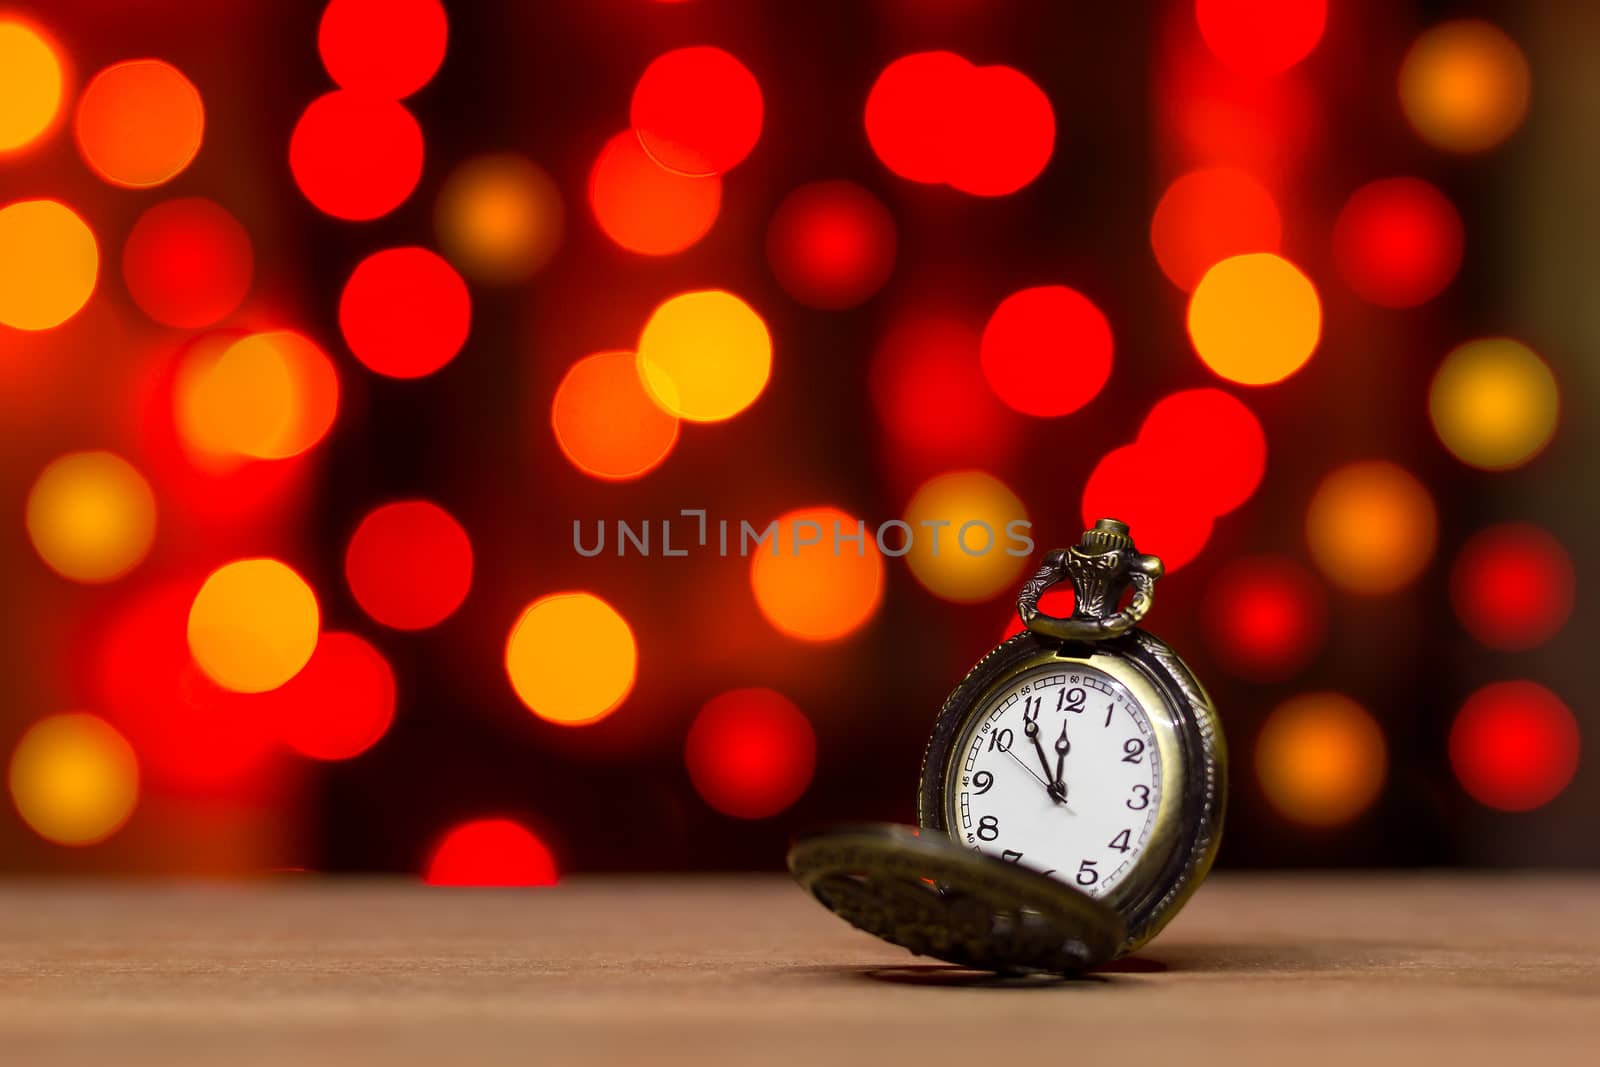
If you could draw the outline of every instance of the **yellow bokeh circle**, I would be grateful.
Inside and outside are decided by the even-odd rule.
[[[34,483],[25,506],[25,525],[35,549],[46,564],[66,578],[87,583],[103,583],[121,577],[139,564],[151,549],[157,522],[157,505],[149,484],[136,468],[113,452],[89,451],[66,454],[47,465]]]
[[[1309,826],[1330,827],[1345,823],[1367,809],[1376,798],[1387,776],[1387,748],[1382,732],[1370,714],[1350,698],[1330,691],[1296,696],[1272,711],[1258,736],[1255,751],[1255,769],[1263,791],[1273,807],[1290,820]]]
[[[780,517],[770,545],[753,548],[750,580],[757,606],[770,623],[782,633],[807,641],[831,641],[853,633],[870,619],[881,601],[884,567],[872,528],[838,508],[826,506],[797,509]]]
[[[476,157],[459,165],[445,181],[436,203],[434,222],[442,251],[465,274],[491,284],[511,284],[525,280],[548,262],[562,240],[563,208],[557,184],[543,168],[524,158],[509,153]]]
[[[637,645],[627,621],[607,602],[589,592],[575,591],[549,594],[528,605],[511,628],[505,651],[505,668],[516,695],[537,717],[565,726],[586,726],[608,716],[624,701],[634,684],[637,666]]]
[[[11,203],[0,209],[0,323],[23,330],[43,330],[55,327],[78,313],[95,289],[99,263],[96,239],[86,223],[70,208],[54,200],[30,200]]]
[[[1252,253],[1226,258],[1207,270],[1191,294],[1187,317],[1188,331],[1197,356],[1215,373],[1227,380],[1248,385],[1265,385],[1281,381],[1307,363],[1320,339],[1322,312],[1315,286],[1292,263],[1272,253]]]
[[[1429,415],[1439,439],[1462,463],[1488,470],[1506,470],[1521,466],[1539,454],[1551,440],[1558,422],[1560,402],[1558,385],[1548,366],[1526,346],[1511,339],[1497,338],[1468,342],[1449,353],[1436,372],[1429,390]]]
[[[311,587],[290,567],[276,559],[256,558],[230,562],[208,576],[192,603],[187,624],[188,647],[195,661],[217,684],[234,691],[252,693],[274,690],[294,677],[309,660],[316,647],[320,629],[320,610]]]
[[[60,60],[49,42],[29,26],[10,18],[0,20],[0,154],[25,147],[40,137],[53,123],[60,109],[64,78]]]
[[[12,754],[9,771],[9,788],[15,807],[25,822],[39,835],[58,844],[77,846],[94,844],[112,835],[128,821],[137,803],[139,791],[139,766],[131,746],[114,727],[92,714],[72,713],[46,717],[28,729]]]
[[[1422,139],[1438,148],[1463,153],[1483,151],[1500,143],[1520,125],[1528,109],[1531,81],[1528,64],[1520,48],[1501,29],[1479,19],[1461,19],[1438,24],[1421,34],[1408,50],[1401,67],[1398,83],[1400,101],[1407,119]]]
[[[222,339],[195,346],[179,369],[175,385],[175,417],[181,439],[191,448],[204,455],[273,459],[291,458],[313,446],[325,436],[336,416],[340,392],[337,375],[329,358],[306,337],[291,331],[267,331],[222,344]]]
[[[1433,555],[1437,534],[1437,514],[1432,498],[1424,486],[1406,470],[1388,461],[1363,461],[1342,466],[1325,477],[1315,491],[1307,511],[1306,536],[1312,558],[1331,582],[1351,592],[1367,595],[1387,594],[1406,586],[1420,574]]]
[[[720,421],[740,413],[759,397],[770,376],[772,353],[771,337],[762,318],[737,296],[719,289],[685,293],[668,299],[653,311],[642,333],[637,351],[640,376],[654,400],[669,412],[692,421]]]
[[[1005,484],[987,472],[970,470],[946,473],[930,479],[915,492],[902,521],[909,527],[910,549],[904,556],[915,578],[939,598],[957,602],[979,602],[1013,588],[1033,553],[1021,540],[1028,537],[1027,512],[1019,498]],[[901,548],[903,530],[886,531],[884,549],[894,555]]]

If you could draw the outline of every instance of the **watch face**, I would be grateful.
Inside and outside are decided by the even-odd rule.
[[[1052,664],[1012,677],[975,709],[951,754],[945,791],[947,824],[956,840],[999,858],[1033,867],[1097,897],[1110,893],[1132,871],[1152,836],[1163,796],[1160,754],[1150,716],[1125,686],[1104,672],[1083,664]]]

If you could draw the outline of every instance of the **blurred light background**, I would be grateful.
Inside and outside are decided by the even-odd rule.
[[[1594,300],[1598,11],[1564,3],[1385,3],[1374,0],[1169,0],[1148,4],[885,0],[491,3],[385,0],[0,4],[0,645],[0,727],[11,801],[0,821],[0,870],[58,872],[398,871],[441,883],[547,884],[572,871],[772,868],[797,828],[835,819],[912,819],[919,760],[938,704],[971,663],[1017,625],[1010,605],[1028,559],[930,548],[920,524],[1031,521],[1035,557],[1112,514],[1169,564],[1150,623],[1189,658],[1220,704],[1236,760],[1225,866],[1597,865],[1593,617],[1577,594],[1581,558],[1600,532],[1592,495]],[[775,552],[738,545],[780,518]]]

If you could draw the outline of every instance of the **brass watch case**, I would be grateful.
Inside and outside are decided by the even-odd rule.
[[[1201,685],[1174,651],[1157,637],[1134,627],[1109,640],[1086,642],[1058,639],[1027,630],[1005,641],[978,662],[948,697],[939,714],[924,756],[919,795],[919,823],[923,829],[941,832],[960,842],[952,823],[951,803],[959,789],[963,743],[996,695],[1023,674],[1041,667],[1089,666],[1105,673],[1128,690],[1149,716],[1161,763],[1161,800],[1150,839],[1135,865],[1102,900],[1122,916],[1127,932],[1118,954],[1132,953],[1156,935],[1181,908],[1208,873],[1219,846],[1225,806],[1227,762],[1224,739],[1216,711]]]

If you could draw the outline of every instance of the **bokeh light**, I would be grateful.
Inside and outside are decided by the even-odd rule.
[[[1097,307],[1079,292],[1062,285],[1028,288],[1006,297],[998,306],[984,327],[979,354],[984,375],[996,395],[1012,408],[1025,414],[1043,417],[1061,416],[1078,410],[1096,396],[1110,375],[1114,345],[1109,323]]]
[[[910,532],[889,530],[885,535],[885,550],[891,554],[903,552],[903,537],[910,537],[910,549],[903,554],[915,578],[935,596],[954,602],[980,602],[1011,590],[1038,550],[1027,546],[1029,514],[1013,491],[992,474],[974,469],[939,474],[918,488],[908,504],[903,520],[910,528]]]
[[[408,198],[421,175],[424,147],[421,129],[406,108],[394,100],[362,92],[338,89],[314,100],[296,123],[289,145],[289,165],[298,188],[315,207],[333,217],[354,221],[369,220],[388,214]]]
[[[1035,179],[1052,157],[1056,124],[1049,99],[1029,77],[1006,66],[977,67],[954,53],[940,51],[910,54],[890,63],[877,78],[867,97],[864,119],[868,139],[878,157],[893,172],[915,182],[944,183],[975,196],[999,196],[1014,192]]]
[[[1467,699],[1454,720],[1449,737],[1449,758],[1461,787],[1482,805],[1513,812],[1531,811],[1550,802],[1566,788],[1577,771],[1581,741],[1578,726],[1568,706],[1545,687],[1529,681],[1505,681],[1484,686]]]
[[[1300,62],[1313,50],[1321,38],[1326,20],[1326,0],[1195,0],[1195,15],[1201,34],[1208,48],[1224,65],[1241,74],[1255,76],[1278,74]]]
[[[1398,86],[1401,105],[1409,122],[1423,139],[1437,148],[1462,153],[1482,152],[1500,143],[1520,125],[1528,108],[1531,80],[1527,62],[1519,46],[1497,27],[1475,18],[1443,22],[1422,33],[1408,50],[1400,70]]]
[[[861,186],[849,181],[820,181],[798,187],[783,200],[768,226],[766,245],[767,260],[780,285],[795,300],[810,307],[832,310],[854,307],[866,301],[884,285],[894,268],[897,238],[893,217],[878,199]]]
[[[104,451],[71,452],[46,465],[28,494],[25,512],[26,528],[35,549],[47,565],[66,578],[85,583],[107,582],[127,574],[145,558],[153,544],[157,519],[156,500],[147,481],[132,465],[118,455]]]
[[[1184,291],[1191,291],[1209,268],[1227,258],[1251,252],[1277,252],[1280,246],[1282,225],[1277,203],[1264,185],[1244,171],[1228,167],[1212,167],[1189,172],[1174,180],[1163,194],[1152,217],[1150,239],[1157,262],[1170,281]]]
[[[505,667],[517,697],[539,718],[564,726],[584,726],[601,720],[616,710],[631,692],[636,678],[638,651],[631,627],[610,604],[589,592],[558,592],[537,599],[523,611],[511,629],[505,652]]]
[[[1540,645],[1555,635],[1569,619],[1575,603],[1575,570],[1567,550],[1549,533],[1529,522],[1512,522],[1492,526],[1474,535],[1457,555],[1450,574],[1450,596],[1457,616],[1468,632],[1486,647],[1507,650],[1523,650]]]
[[[779,693],[761,687],[726,692],[707,702],[695,717],[687,735],[684,759],[693,786],[709,806],[724,814],[743,819],[767,818],[788,808],[805,792],[815,772],[816,738],[810,723],[800,709]]]
[[[974,68],[967,60],[951,52],[939,51],[906,55],[889,64],[876,79],[867,97],[864,119],[866,132],[873,150],[888,169],[905,179],[925,183],[941,183],[948,179],[955,147],[950,126],[966,82]]]
[[[620,247],[641,254],[658,256],[678,253],[696,243],[708,232],[718,216],[721,203],[721,180],[718,176],[692,177],[669,171],[650,157],[630,130],[613,137],[602,150],[589,176],[588,194],[591,208],[601,229]]]
[[[452,828],[438,843],[427,864],[425,879],[428,884],[436,886],[504,887],[550,886],[558,883],[558,869],[554,856],[542,840],[527,828],[510,819],[491,818],[470,821]]]
[[[129,293],[142,310],[158,323],[186,329],[200,328],[219,322],[236,310],[250,288],[253,274],[253,251],[248,232],[227,210],[205,198],[180,198],[155,205],[139,216],[123,248],[122,271]]]
[[[364,91],[395,99],[406,97],[427,83],[437,70],[445,55],[448,29],[445,12],[439,0],[330,0],[324,11],[318,30],[318,49],[328,73],[341,88]]]
[[[194,660],[206,674],[224,688],[245,693],[267,692],[285,684],[306,665],[317,645],[321,614],[313,591],[293,569],[276,559],[258,558],[232,561],[209,574],[195,597],[187,621],[187,641]]]
[[[84,846],[101,842],[119,830],[132,815],[139,797],[139,766],[132,747],[116,729],[99,717],[78,712],[51,716],[32,725],[22,737],[12,755],[9,771],[9,790],[19,815],[39,836],[61,845]]]
[[[343,568],[353,596],[364,611],[376,621],[391,628],[412,631],[433,627],[448,617],[460,606],[471,588],[474,564],[472,545],[466,531],[447,511],[428,500],[403,500],[376,507],[363,518],[349,541]]]
[[[1143,454],[1158,458],[1160,476],[1168,493],[1185,498],[1185,504],[1214,517],[1233,511],[1252,496],[1264,477],[1267,449],[1266,436],[1257,417],[1242,401],[1219,389],[1205,388],[1179,391],[1164,398],[1153,407],[1140,428],[1138,444]]]
[[[1461,264],[1464,239],[1462,222],[1453,204],[1434,186],[1417,178],[1391,178],[1371,182],[1356,190],[1345,203],[1334,225],[1332,237],[1334,260],[1343,278],[1360,297],[1380,306],[1398,308],[1417,306],[1439,294],[1453,280]]]
[[[1180,474],[1166,466],[1170,454],[1166,450],[1156,451],[1138,443],[1110,450],[1092,470],[1085,484],[1081,513],[1087,526],[1106,516],[1126,522],[1140,551],[1160,556],[1169,574],[1190,562],[1203,550],[1212,530],[1214,516],[1196,494],[1204,491],[1204,483],[1184,482]]]
[[[44,330],[57,326],[77,313],[93,294],[100,260],[95,237],[87,225],[72,209],[57,201],[43,199],[13,202],[0,209],[0,323],[23,330]]]
[[[445,259],[427,249],[413,246],[376,251],[357,265],[346,284],[339,302],[339,325],[352,354],[374,372],[397,378],[414,378],[431,374],[454,358],[467,339],[471,318],[471,299],[465,283]]]
[[[873,529],[836,507],[825,506],[796,509],[777,518],[778,530],[769,547],[756,548],[752,556],[750,582],[758,608],[775,628],[789,636],[808,641],[832,641],[856,631],[873,616],[882,598],[884,567]],[[860,532],[860,541],[846,541]]]
[[[1202,602],[1203,630],[1217,663],[1233,675],[1256,682],[1283,681],[1297,676],[1322,649],[1328,634],[1328,607],[1326,591],[1313,574],[1291,559],[1271,555],[1233,559],[1212,578]]]
[[[979,357],[980,333],[975,324],[938,307],[901,314],[891,321],[875,351],[868,374],[873,403],[889,439],[898,454],[915,459],[925,474],[967,464],[998,464],[1009,458],[1019,444],[1019,419],[994,394],[983,376]]]
[[[1428,490],[1409,472],[1388,461],[1362,461],[1343,466],[1328,474],[1316,488],[1307,510],[1306,537],[1314,562],[1331,582],[1350,592],[1367,595],[1387,594],[1402,588],[1417,577],[1432,557],[1437,536],[1437,512]]]
[[[1271,711],[1256,741],[1255,767],[1262,789],[1272,806],[1291,821],[1313,827],[1331,827],[1346,823],[1367,809],[1380,792],[1387,774],[1387,746],[1378,724],[1365,709],[1342,693],[1320,692],[1294,697]]]
[[[129,740],[139,754],[142,776],[164,795],[211,798],[249,789],[266,775],[281,740],[264,696],[231,692],[214,683],[195,663],[187,642],[187,623],[200,577],[165,580],[142,586],[103,613],[104,624],[93,645],[91,680],[94,702]]]
[[[551,425],[560,451],[583,473],[606,480],[621,481],[642,477],[662,464],[675,446],[679,435],[679,419],[655,403],[639,378],[636,355],[630,352],[601,352],[580,359],[570,367],[557,388],[552,402]]]
[[[560,245],[564,226],[563,201],[554,179],[542,168],[526,158],[509,154],[491,154],[470,159],[456,167],[443,184],[436,203],[434,221],[441,249],[457,268],[476,280],[504,286],[525,281],[548,263]]]
[[[388,662],[378,650],[358,635],[342,632],[322,633],[313,654],[303,669],[271,696],[280,739],[300,755],[323,761],[346,760],[361,754],[383,737],[393,720],[395,707],[395,680]]]
[[[1203,362],[1221,377],[1244,385],[1264,385],[1282,381],[1308,361],[1320,340],[1322,313],[1317,293],[1311,282],[1291,263],[1271,253],[1251,253],[1230,257],[1210,268],[1196,285],[1188,307],[1187,326],[1193,347]]]
[[[1559,388],[1547,364],[1525,345],[1505,337],[1472,341],[1453,350],[1436,371],[1429,389],[1429,413],[1435,432],[1448,450],[1458,459],[1471,466],[1492,471],[1508,470],[1525,465],[1545,449],[1555,432],[1560,408]]]
[[[764,390],[771,372],[772,340],[763,318],[738,297],[719,289],[677,294],[652,311],[639,340],[637,354],[638,375],[660,407],[684,419],[701,422],[726,420],[748,408]]]
[[[306,451],[325,437],[337,413],[340,389],[336,373],[327,356],[307,338],[290,330],[249,334],[224,346],[211,344],[195,346],[187,352],[174,381],[174,416],[184,444],[200,455],[262,459],[286,459]]]
[[[0,154],[16,151],[31,144],[48,131],[58,115],[62,98],[64,77],[60,59],[51,43],[33,28],[12,18],[0,18]]]
[[[1054,150],[1055,120],[1049,98],[1030,78],[1009,66],[972,67],[956,99],[957,109],[952,118],[960,139],[948,159],[949,169],[945,179],[953,188],[972,195],[990,197],[1009,195],[1030,183],[1044,170]]]
[[[75,133],[81,153],[91,169],[111,184],[138,189],[158,185],[174,178],[188,166],[200,149],[205,123],[204,109],[199,91],[178,69],[158,59],[136,59],[115,64],[100,71],[85,87],[79,99],[75,121]]]
[[[704,176],[724,173],[743,160],[755,146],[762,130],[763,102],[759,84],[749,70],[728,52],[707,45],[670,50],[653,60],[640,77],[631,99],[630,118],[632,129],[646,152],[663,167],[683,175]]]

